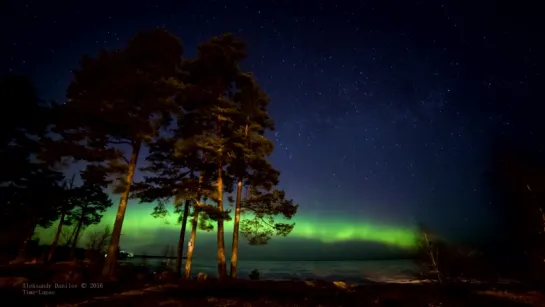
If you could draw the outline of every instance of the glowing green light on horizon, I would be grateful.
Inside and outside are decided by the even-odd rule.
[[[415,247],[417,232],[415,228],[386,225],[380,223],[358,222],[351,222],[340,217],[330,217],[326,219],[314,218],[306,218],[301,214],[292,220],[297,224],[290,236],[321,241],[325,243],[331,243],[347,241],[362,241],[378,243],[401,248],[411,249]],[[144,244],[152,242],[156,239],[159,232],[168,229],[179,229],[178,215],[172,214],[164,218],[155,218],[151,216],[151,206],[142,204],[130,203],[126,214],[122,233],[130,234],[131,237],[136,238]],[[117,205],[106,212],[100,224],[90,227],[89,231],[101,229],[107,225],[113,226]],[[55,230],[39,230],[39,235],[42,240],[51,241]],[[232,221],[224,223],[228,234],[233,225]]]
[[[318,239],[325,243],[329,243],[345,241],[367,241],[385,244],[405,248],[414,248],[416,240],[416,231],[410,229],[398,228],[381,225],[375,225],[368,223],[347,224],[346,222],[338,222],[327,225],[321,225],[321,223],[310,223],[306,221],[297,222],[297,223],[292,235],[312,239]]]

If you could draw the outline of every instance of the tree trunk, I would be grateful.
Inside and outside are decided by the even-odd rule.
[[[231,265],[230,274],[231,278],[237,278],[238,251],[239,235],[240,214],[241,208],[242,181],[240,178],[237,183],[237,187],[236,202],[234,222],[233,235],[232,247],[231,260]]]
[[[186,226],[189,212],[190,200],[186,200],[185,202],[182,220],[181,223],[181,228],[179,242],[177,252],[176,269],[176,273],[180,275],[181,277],[182,273],[181,269],[183,257],[183,252],[185,241]]]
[[[219,219],[217,223],[218,227],[217,232],[217,240],[218,272],[218,278],[223,279],[226,277],[227,273],[225,252],[224,231],[224,223],[223,219]],[[223,188],[222,171],[222,167],[220,163],[218,166],[217,192],[218,190],[218,209],[221,213],[223,210]]]
[[[82,215],[79,220],[78,223],[74,237],[72,241],[71,253],[70,254],[70,259],[75,260],[73,261],[77,260],[76,257],[76,252],[78,241],[80,234],[81,229],[83,225],[84,212]]]
[[[66,214],[66,210],[63,209],[60,219],[58,227],[56,232],[55,237],[51,245],[47,260],[47,262],[48,262],[52,261],[60,236],[63,227],[64,221]]]
[[[196,237],[198,220],[199,215],[199,211],[194,209],[193,217],[191,222],[192,226],[188,248],[186,257],[185,268],[185,278],[188,279],[190,278],[191,274],[192,257],[193,255]]]
[[[47,262],[51,262],[53,258],[55,252],[58,245],[58,242],[64,225],[64,221],[66,216],[68,204],[67,202],[64,202],[62,207],[61,208],[62,210],[61,215],[55,237],[51,245],[49,253],[47,258]],[[73,187],[74,187],[75,175],[72,175],[71,181],[69,185],[64,187],[68,189],[68,191],[72,191]]]
[[[24,260],[26,256],[26,252],[28,245],[31,240],[35,230],[37,223],[32,219],[29,225],[28,231],[20,248],[18,255],[17,260],[22,261]]]
[[[227,276],[226,260],[225,253],[224,230],[224,221],[220,218],[217,223],[217,245],[218,267],[218,279],[223,279]],[[217,207],[220,212],[223,212],[223,171],[223,166],[221,157],[223,148],[219,148],[219,155],[217,163],[217,169],[218,173],[217,182]],[[221,121],[220,116],[218,116],[217,123],[217,135],[218,139],[221,138]]]
[[[188,245],[188,249],[186,257],[185,270],[185,278],[190,280],[191,274],[192,257],[194,250],[199,216],[200,212],[197,208],[200,206],[201,192],[201,188],[203,183],[204,177],[204,172],[200,171],[198,182],[198,187],[197,194],[193,203],[193,216],[191,224],[192,224],[192,228],[190,236],[190,241]],[[203,157],[203,164],[206,160],[206,153]],[[193,172],[191,172],[191,179],[195,178]]]
[[[71,242],[72,242],[76,231],[76,227],[72,227],[71,232],[71,233],[68,239],[65,243],[66,248],[67,247],[71,246]]]
[[[128,201],[131,186],[135,172],[139,153],[141,146],[141,141],[137,141],[133,144],[131,157],[129,162],[127,175],[125,181],[125,189],[122,193],[112,233],[110,242],[104,267],[102,272],[102,276],[109,277],[114,275],[117,261],[117,253],[120,240],[122,227]]]
[[[238,179],[237,186],[236,196],[235,211],[234,222],[233,235],[232,246],[230,274],[231,278],[237,278],[238,253],[239,235],[240,216],[241,210],[241,199],[243,183],[243,179],[242,177]],[[245,137],[248,137],[249,131],[249,126],[250,125],[246,124],[245,129]]]

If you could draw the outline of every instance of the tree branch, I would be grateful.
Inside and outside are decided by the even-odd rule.
[[[275,226],[271,224],[266,221],[261,217],[258,217],[262,222],[270,227],[275,228]]]
[[[130,164],[130,161],[122,154],[119,156],[122,158],[125,163]]]

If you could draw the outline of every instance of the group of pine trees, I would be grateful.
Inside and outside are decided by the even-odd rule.
[[[30,79],[22,76],[8,76],[0,79],[0,99],[3,103],[5,112],[1,112],[0,181],[0,220],[2,251],[9,254],[9,247],[18,248],[16,261],[24,260],[27,248],[37,227],[50,228],[55,221],[59,222],[50,250],[46,256],[47,260],[52,259],[58,244],[63,226],[72,225],[74,230],[66,244],[71,247],[70,255],[73,259],[83,228],[100,222],[103,212],[113,204],[104,189],[108,184],[104,172],[90,165],[77,176],[66,177],[62,170],[62,161],[50,160],[43,155],[45,143],[49,143],[47,133],[53,122],[55,112],[52,105],[39,100]],[[51,153],[56,147],[50,146]]]
[[[46,103],[38,101],[30,83],[26,82],[27,88],[16,88],[11,85],[1,85],[4,105],[19,104],[1,121],[2,131],[0,194],[4,221],[15,221],[27,231],[24,240],[29,240],[37,225],[46,227],[60,218],[59,229],[66,223],[73,223],[78,230],[100,220],[100,213],[111,204],[106,188],[121,196],[102,275],[109,276],[114,273],[123,221],[129,199],[157,203],[153,215],[165,215],[170,204],[180,216],[181,224],[176,272],[180,274],[187,220],[191,226],[184,276],[189,277],[198,228],[217,231],[218,275],[220,279],[227,276],[224,236],[224,221],[234,219],[230,277],[237,277],[239,232],[252,244],[264,244],[274,235],[288,235],[294,227],[293,223],[275,222],[276,215],[290,220],[299,207],[286,197],[282,190],[277,189],[279,174],[267,160],[273,149],[273,144],[264,134],[275,127],[267,111],[269,100],[251,73],[242,70],[241,63],[246,57],[246,44],[228,33],[200,44],[195,58],[184,58],[181,41],[166,30],[157,29],[138,33],[124,49],[102,51],[95,57],[83,56],[79,68],[74,70],[65,103]],[[75,163],[83,163],[86,167],[81,173],[80,186],[64,178],[63,171]],[[148,152],[143,168],[138,168],[139,157],[146,148]],[[143,173],[143,180],[135,182],[137,170]],[[234,213],[227,209],[226,201],[234,205]],[[52,254],[59,236],[59,230],[52,245]],[[4,78],[13,82],[15,77]]]

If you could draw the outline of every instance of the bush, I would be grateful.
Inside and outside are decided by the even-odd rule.
[[[85,256],[86,260],[93,262],[102,263],[104,260],[104,254],[111,237],[111,233],[110,229],[107,225],[103,230],[99,231],[95,231],[88,234],[87,238],[86,249],[86,254]]]

